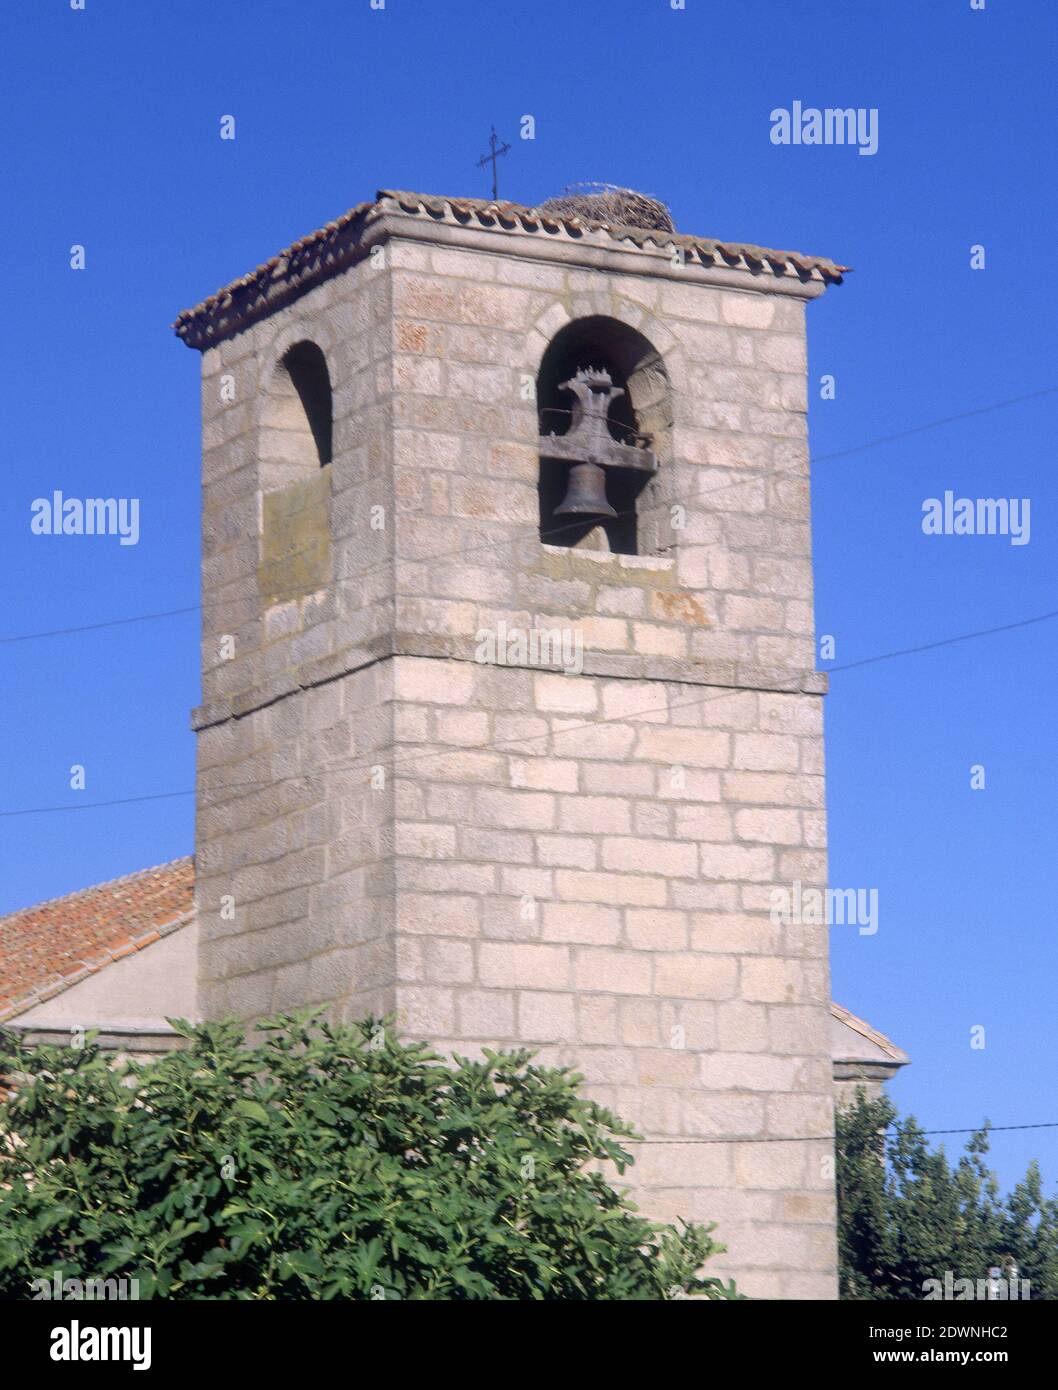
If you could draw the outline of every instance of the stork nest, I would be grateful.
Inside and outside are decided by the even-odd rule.
[[[636,191],[604,183],[589,182],[568,185],[562,195],[550,199],[539,205],[537,211],[559,218],[577,217],[585,221],[650,230],[675,231],[673,220],[666,204]]]

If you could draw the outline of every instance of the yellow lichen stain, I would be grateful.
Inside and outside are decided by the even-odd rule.
[[[710,621],[699,598],[687,591],[678,591],[668,592],[658,590],[652,596],[652,605],[655,617],[703,627],[710,626]]]

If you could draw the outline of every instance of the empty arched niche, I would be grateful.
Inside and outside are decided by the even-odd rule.
[[[550,545],[608,550],[629,554],[650,554],[658,552],[660,512],[657,476],[670,460],[672,416],[671,389],[662,358],[646,337],[626,324],[606,316],[590,316],[570,322],[557,333],[542,356],[537,378],[540,449],[539,493],[541,541]],[[609,448],[596,431],[596,445],[587,445],[594,417],[605,417],[605,437],[619,447]],[[582,451],[597,459],[597,464],[579,466]]]
[[[331,380],[326,358],[319,345],[305,339],[288,348],[277,360],[266,381],[259,439],[258,465],[262,499],[262,540],[259,576],[262,598],[267,602],[280,602],[316,591],[330,580],[330,473],[333,419]]]
[[[332,455],[332,393],[329,371],[323,351],[313,342],[304,339],[287,349],[275,364],[268,380],[262,420],[262,464],[266,466],[265,490],[311,475],[319,467],[330,463]]]

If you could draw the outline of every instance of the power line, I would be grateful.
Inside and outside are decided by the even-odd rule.
[[[44,806],[13,810],[0,810],[0,816],[7,817],[26,815],[44,814],[53,812],[78,811],[175,798],[195,794],[195,788],[187,790],[156,793],[77,804]]]
[[[1058,385],[934,420],[842,450],[816,456],[809,462],[815,464],[850,456],[934,429],[1058,392]],[[233,598],[223,598],[183,607],[148,612],[110,620],[0,637],[0,646],[69,635],[184,615],[241,601]],[[332,581],[331,587],[340,589],[353,584],[360,585],[369,575],[398,563],[406,565],[426,565],[441,560],[462,558],[531,541],[536,530],[530,529],[524,535],[462,547],[419,558],[389,556],[351,577]],[[807,466],[795,465],[785,469],[768,472],[752,472],[718,486],[664,499],[667,504],[688,503],[760,481],[770,481],[786,477],[808,477]],[[547,536],[556,537],[579,528],[583,523],[579,519],[551,529]],[[302,596],[298,589],[274,596],[275,603]],[[617,514],[618,520],[635,514],[634,507]],[[258,598],[248,594],[243,601],[257,604]]]
[[[865,444],[843,450],[817,456],[813,462],[820,462],[845,457],[925,432],[951,423],[955,423],[1058,392],[1058,386],[1052,386],[995,403],[944,417],[879,438]]]
[[[1053,619],[1058,617],[1058,610],[1054,610],[1034,617],[996,626],[966,634],[902,649],[872,657],[865,658],[838,666],[826,668],[828,673],[846,671],[883,661],[953,645],[978,637],[987,636],[1018,629]]]
[[[937,1135],[971,1133],[975,1133],[981,1130],[987,1130],[987,1133],[1055,1128],[1058,1127],[1058,1122],[1041,1122],[1035,1123],[995,1126],[984,1124],[973,1127],[963,1128],[927,1130],[920,1132],[926,1135]]]
[[[475,745],[456,745],[421,753],[413,753],[403,758],[387,758],[379,754],[365,754],[348,762],[312,769],[289,776],[223,783],[216,787],[205,787],[80,803],[0,810],[0,818],[99,808],[185,796],[199,794],[206,796],[235,789],[269,787],[376,766],[388,766],[393,769],[467,752],[510,750],[523,751],[527,745],[544,742],[569,734],[658,714],[660,710],[655,706],[635,711],[624,711],[618,715],[580,722],[537,735],[529,735]],[[890,652],[829,668],[829,674],[916,654],[1032,625],[1058,617],[1058,610],[1034,617]],[[668,710],[681,709],[733,698],[744,692],[743,688],[731,685],[711,695],[670,703]],[[684,825],[695,823],[685,820]]]
[[[637,1139],[619,1139],[620,1144],[640,1145],[645,1144],[670,1144],[689,1145],[731,1143],[807,1143],[836,1142],[837,1135],[832,1134],[815,1136],[774,1136],[662,1137]],[[988,1134],[1015,1131],[1050,1129],[1058,1128],[1058,1121],[1037,1123],[993,1126],[986,1123],[962,1128],[923,1130],[915,1129],[912,1133],[927,1136],[959,1134],[975,1134],[983,1131]],[[885,1134],[898,1127],[895,1123],[886,1128]]]
[[[0,638],[0,645],[4,645],[40,639],[62,636],[131,624],[201,611],[202,605],[192,605],[185,607],[146,613],[88,624],[63,628],[59,628]]]

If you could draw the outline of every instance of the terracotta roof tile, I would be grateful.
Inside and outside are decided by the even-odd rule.
[[[380,189],[374,200],[358,204],[323,227],[298,240],[250,272],[178,315],[172,328],[191,347],[203,349],[258,318],[297,293],[341,271],[356,258],[360,239],[370,222],[387,213],[473,226],[500,232],[525,232],[576,240],[597,234],[616,242],[681,248],[689,263],[724,266],[760,274],[787,275],[839,284],[849,268],[826,258],[743,243],[727,242],[658,229],[647,229],[589,220],[576,215],[552,215],[513,202],[439,196]]]
[[[115,961],[154,942],[186,921],[194,906],[194,862],[189,856],[20,910],[0,919],[0,1020],[7,1019],[58,993]]]

